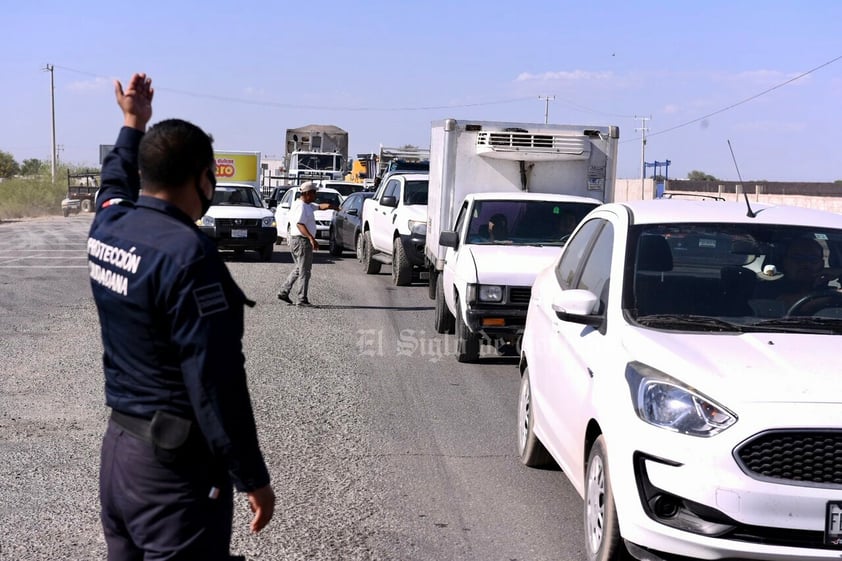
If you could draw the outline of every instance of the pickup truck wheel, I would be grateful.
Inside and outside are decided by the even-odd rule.
[[[92,209],[92,204],[91,200],[87,199],[85,199],[81,201],[81,210],[85,212],[90,212]]]
[[[466,363],[477,362],[479,355],[480,340],[478,335],[471,332],[463,320],[457,299],[456,304],[457,313],[455,317],[455,333],[457,341],[456,357],[458,362]]]
[[[342,255],[342,248],[337,242],[335,238],[335,230],[332,226],[329,231],[329,252],[331,256],[338,257]]]
[[[265,246],[258,251],[260,259],[265,262],[271,262],[274,251],[274,244],[270,244]]]
[[[381,263],[373,259],[373,250],[370,237],[370,234],[367,230],[363,235],[363,260],[362,258],[363,269],[366,274],[375,274],[380,273]]]
[[[402,243],[398,236],[393,241],[392,270],[392,277],[394,285],[399,286],[406,286],[412,283],[412,265],[410,264]]]
[[[447,307],[446,301],[444,296],[443,287],[443,281],[441,275],[437,275],[436,285],[435,309],[434,324],[436,332],[442,334],[449,333],[453,333],[454,327],[454,318]]]

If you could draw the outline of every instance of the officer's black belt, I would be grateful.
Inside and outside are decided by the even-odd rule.
[[[149,443],[153,443],[151,431],[151,419],[147,419],[140,417],[129,415],[112,409],[111,418],[114,422],[128,433]]]

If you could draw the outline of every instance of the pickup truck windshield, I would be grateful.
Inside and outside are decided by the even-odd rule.
[[[529,200],[514,200],[501,200],[475,201],[468,229],[467,243],[475,244],[490,244],[501,243],[519,245],[563,245],[569,235],[584,216],[598,205],[590,203]]]

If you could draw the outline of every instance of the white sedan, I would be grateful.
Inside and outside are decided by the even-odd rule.
[[[533,286],[522,343],[517,445],[523,464],[533,466],[555,461],[584,500],[585,549],[589,560],[650,559],[712,559],[813,560],[842,558],[842,360],[842,297],[839,278],[842,268],[842,215],[814,210],[713,201],[654,200],[602,205],[584,218],[555,262],[539,274]]]
[[[292,187],[285,193],[275,210],[275,217],[277,225],[277,231],[278,241],[288,241],[292,225],[289,224],[288,217],[292,202],[300,196],[300,191],[299,187]],[[335,210],[315,210],[314,214],[317,229],[316,236],[318,240],[328,240],[330,228]],[[341,194],[333,188],[317,188],[315,204],[329,203],[338,208],[343,199]]]

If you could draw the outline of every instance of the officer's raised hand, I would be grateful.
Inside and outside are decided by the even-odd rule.
[[[144,73],[135,73],[131,78],[125,90],[119,80],[115,80],[114,85],[117,102],[124,114],[124,125],[133,128],[144,131],[152,115],[152,99],[154,95],[154,90],[151,86],[151,79]]]

